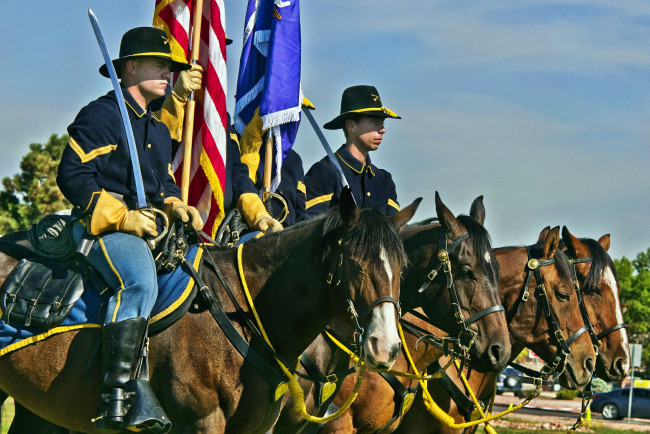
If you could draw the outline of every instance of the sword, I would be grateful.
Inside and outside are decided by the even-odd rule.
[[[327,141],[311,113],[309,108],[303,106],[303,112],[309,121],[312,126],[322,145],[325,150],[327,155],[337,170],[339,177],[339,182],[343,188],[349,187],[349,185],[342,170]]]
[[[138,155],[132,128],[124,100],[123,94],[109,53],[100,29],[98,21],[93,11],[89,7],[88,12],[89,18],[104,59],[114,90],[125,130],[136,188],[137,202],[138,209],[147,208],[146,199],[143,184]]]

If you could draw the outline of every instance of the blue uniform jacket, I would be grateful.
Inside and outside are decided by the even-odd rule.
[[[74,205],[73,216],[91,215],[102,189],[123,195],[125,201],[130,208],[135,208],[137,197],[130,156],[125,132],[114,91],[111,91],[81,109],[73,123],[68,128],[69,142],[63,152],[58,170],[57,183],[63,194]],[[135,101],[129,92],[124,90],[123,94],[133,131],[142,175],[145,194],[147,202],[156,207],[161,208],[166,197],[180,197],[180,189],[176,186],[171,169],[171,144],[170,133],[166,126],[153,116],[150,110],[144,111]]]
[[[282,165],[281,174],[281,181],[276,191],[279,194],[286,200],[289,212],[286,218],[283,222],[283,226],[286,227],[308,218],[306,211],[306,190],[304,182],[304,175],[302,159],[292,148]],[[264,159],[262,155],[257,172],[257,181],[256,185],[260,192],[262,189],[264,166]],[[283,209],[282,203],[277,199],[272,199],[273,217],[279,217]]]
[[[335,154],[350,187],[357,205],[361,208],[373,208],[388,216],[395,215],[400,209],[397,200],[395,185],[389,172],[373,165],[368,156],[366,164],[356,159],[349,151],[346,146],[341,146]],[[340,195],[341,189],[338,172],[328,157],[324,157],[310,168],[305,177],[305,183],[307,191],[307,199],[306,208],[309,216],[316,216],[327,212],[333,199],[337,200]]]
[[[224,197],[224,209],[226,214],[235,207],[241,194],[248,193],[253,193],[258,194],[258,191],[249,175],[248,166],[241,161],[241,155],[239,147],[239,138],[234,128],[230,122],[230,115],[228,114],[227,148],[226,163],[226,175]]]

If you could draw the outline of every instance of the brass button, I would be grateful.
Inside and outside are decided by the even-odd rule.
[[[162,197],[164,197],[164,192],[161,192],[160,195]]]
[[[151,146],[153,145],[149,144],[148,143],[147,148],[151,148]]]
[[[371,195],[371,193],[369,192],[367,192],[367,196],[370,197]]]

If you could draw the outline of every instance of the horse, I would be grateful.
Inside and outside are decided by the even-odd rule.
[[[336,318],[349,321],[349,308],[361,313],[354,318],[364,329],[363,359],[367,366],[376,369],[390,369],[399,352],[400,343],[396,327],[397,312],[396,305],[400,290],[399,275],[407,260],[398,230],[415,214],[420,198],[390,219],[373,210],[358,210],[349,191],[344,191],[338,207],[325,216],[249,242],[238,249],[206,247],[200,277],[212,298],[211,305],[219,304],[233,328],[250,342],[248,348],[271,367],[276,366],[274,359],[294,361],[329,322]],[[211,316],[213,311],[205,302],[196,302],[191,310],[162,332],[150,337],[148,363],[152,388],[173,424],[171,432],[267,432],[274,423],[283,401],[274,397],[278,384],[263,380],[249,362],[235,348]],[[96,350],[99,340],[98,328],[84,328],[53,335],[0,357],[0,388],[29,410],[57,425],[76,431],[89,432],[95,430],[91,420],[97,413],[99,404],[100,368]],[[253,306],[247,305],[244,290],[245,281],[259,318],[272,347],[254,338],[249,316],[237,316],[237,310],[251,313]],[[15,260],[1,255],[0,280],[7,277]],[[233,299],[227,296],[225,284],[231,288]],[[282,372],[276,367],[275,376],[281,378]]]
[[[626,331],[620,301],[620,289],[614,265],[607,252],[610,246],[610,238],[609,234],[601,236],[597,241],[587,238],[578,239],[571,234],[565,225],[562,230],[563,241],[574,268],[577,276],[576,287],[578,294],[583,298],[587,313],[586,320],[591,323],[591,331],[598,346],[598,357],[596,361],[596,375],[607,382],[616,381],[621,381],[626,377],[630,367],[631,359]],[[612,306],[612,309],[604,309],[603,306]]]
[[[596,353],[583,320],[578,296],[575,292],[570,260],[559,247],[559,226],[552,229],[548,227],[541,231],[535,249],[544,251],[537,264],[554,257],[554,266],[539,266],[545,289],[547,301],[564,337],[570,337],[565,341],[572,354],[566,358],[566,368],[560,377],[560,382],[564,387],[574,389],[589,382],[594,368]],[[543,320],[543,308],[539,290],[525,302],[522,301],[524,283],[527,278],[524,271],[530,267],[528,248],[505,247],[494,250],[501,266],[500,292],[508,315],[510,335],[513,340],[513,360],[524,347],[531,349],[547,363],[552,361],[563,350],[552,331],[555,327]],[[456,423],[464,423],[466,417],[472,417],[473,403],[465,395],[467,391],[460,378],[460,372],[455,365],[451,365],[451,370],[444,381],[429,381],[429,392],[441,409],[454,418]],[[465,430],[446,426],[431,415],[418,394],[414,404],[395,433],[459,433]],[[489,403],[495,391],[497,373],[464,372],[469,384],[476,397],[485,404]],[[603,256],[597,255],[595,270],[603,270]],[[466,428],[466,432],[474,432],[479,426]],[[605,283],[602,278],[598,285]]]
[[[404,272],[400,301],[403,311],[408,312],[420,307],[431,318],[436,318],[439,325],[456,334],[467,333],[475,338],[471,350],[472,365],[477,369],[489,371],[501,371],[509,357],[509,346],[505,316],[498,297],[497,286],[499,272],[498,263],[492,254],[488,233],[482,225],[485,215],[481,196],[475,200],[469,216],[454,216],[442,202],[436,192],[436,210],[440,224],[418,224],[406,226],[401,232],[410,264]],[[375,432],[390,422],[397,408],[398,413],[402,406],[381,373],[366,372],[364,384],[353,404],[337,419],[325,423],[317,432]],[[325,337],[320,337],[305,351],[322,372],[340,371],[349,365],[349,356],[335,347]],[[305,427],[287,405],[273,431],[277,433],[294,433]],[[425,341],[417,355],[419,365],[426,366],[441,356],[444,352],[431,346]],[[345,377],[333,403],[340,408],[351,394],[355,385],[354,377]],[[450,291],[446,274],[439,269],[441,253],[449,256],[454,291]],[[400,371],[410,372],[408,364],[402,354],[393,367]],[[417,337],[408,334],[409,349],[414,347]],[[312,383],[302,382],[303,388],[311,391]],[[312,408],[317,398],[309,393]],[[412,380],[397,378],[408,385]]]

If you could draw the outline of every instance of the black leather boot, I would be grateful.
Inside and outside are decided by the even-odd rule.
[[[171,427],[171,423],[156,398],[148,381],[140,379],[130,379],[140,356],[147,327],[147,318],[134,318],[118,322],[105,324],[102,328],[102,371],[104,375],[101,391],[103,403],[100,409],[100,413],[96,421],[96,428],[101,431],[120,431],[127,429],[132,431],[156,433],[166,433]]]

